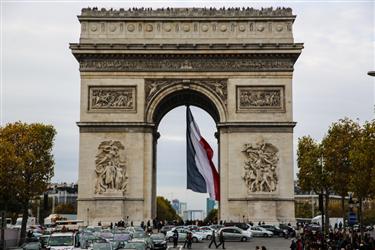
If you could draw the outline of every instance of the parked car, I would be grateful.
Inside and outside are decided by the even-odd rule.
[[[160,231],[162,233],[163,233],[165,236],[167,232],[171,230],[171,229],[175,227],[174,225],[166,225],[162,227]]]
[[[154,234],[150,235],[150,237],[152,240],[154,245],[154,249],[156,250],[159,249],[166,250],[167,248],[167,242],[165,238],[165,235],[161,233],[157,234]]]
[[[248,230],[250,226],[249,224],[244,223],[240,223],[228,222],[230,223],[225,223],[225,227],[237,227],[243,230]]]
[[[273,237],[273,233],[270,231],[265,229],[260,226],[254,226],[248,229],[250,230],[247,231],[250,231],[254,237]]]
[[[284,237],[288,232],[285,228],[285,230],[280,229],[278,226],[272,225],[261,225],[261,227],[267,230],[272,232],[275,235],[282,237]]]
[[[249,231],[243,230],[240,228],[236,227],[232,226],[234,227],[224,227],[220,229],[219,230],[217,233],[217,237],[219,236],[222,231],[225,240],[228,241],[247,241],[251,239],[252,237],[252,233]]]
[[[112,245],[110,242],[95,242],[92,247],[92,250],[113,250]]]
[[[293,237],[297,236],[296,235],[296,233],[294,229],[292,229],[294,228],[290,226],[285,224],[279,224],[279,228],[283,230],[287,230],[288,232],[288,236]]]
[[[203,239],[210,240],[212,236],[212,230],[203,230],[199,228],[195,229],[194,229],[191,231],[202,236]]]

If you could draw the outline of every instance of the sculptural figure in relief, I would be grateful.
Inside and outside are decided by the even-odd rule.
[[[91,98],[91,109],[109,109],[113,108],[126,109],[132,109],[134,104],[134,100],[132,89],[127,88],[119,89],[95,88],[97,89],[92,89]]]
[[[242,151],[247,158],[245,162],[243,179],[247,187],[249,193],[260,192],[272,192],[276,191],[278,180],[277,173],[278,155],[277,157],[278,150],[275,146],[270,143],[266,143],[263,141],[253,144],[245,144]]]
[[[108,192],[115,192],[120,191],[125,193],[126,191],[128,180],[126,169],[126,165],[125,160],[122,160],[120,156],[120,151],[125,149],[123,145],[122,145],[120,141],[104,141],[100,144],[98,148],[99,152],[96,157],[96,162],[95,160],[96,168],[95,170],[96,174],[96,179],[95,194],[102,194]]]

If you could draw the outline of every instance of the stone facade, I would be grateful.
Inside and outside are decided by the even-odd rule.
[[[292,26],[295,18],[290,8],[266,9],[187,9],[183,8],[112,10],[86,8],[80,16],[81,30],[80,42],[69,45],[80,65],[81,83],[80,142],[78,217],[89,224],[114,221],[129,217],[134,221],[148,220],[156,215],[156,143],[158,138],[157,127],[164,114],[180,105],[195,105],[206,110],[217,123],[219,148],[219,165],[221,192],[220,219],[237,221],[245,217],[254,221],[294,221],[293,169],[293,138],[292,85],[293,67],[304,46],[293,41]]]

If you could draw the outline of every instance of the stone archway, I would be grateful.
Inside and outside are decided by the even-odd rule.
[[[252,8],[230,9],[170,8],[166,9],[102,10],[86,8],[82,10],[79,20],[81,24],[80,42],[69,45],[80,65],[81,85],[80,137],[78,218],[91,223],[107,223],[129,218],[135,222],[150,220],[155,214],[155,143],[157,136],[157,126],[164,115],[174,107],[188,104],[200,107],[208,112],[216,122],[218,130],[221,196],[220,207],[220,219],[230,221],[248,220],[273,222],[294,220],[293,168],[293,139],[292,88],[293,67],[304,46],[293,41],[292,27],[295,17],[289,8],[267,9],[257,10]]]

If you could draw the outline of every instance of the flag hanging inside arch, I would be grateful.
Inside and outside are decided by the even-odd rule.
[[[207,142],[201,135],[198,127],[196,123],[189,107],[189,105],[186,110],[186,115],[187,127],[186,131],[187,151],[187,189],[197,192],[202,193],[206,193],[208,192],[211,199],[219,201],[220,199],[220,190],[219,188],[220,182],[219,174],[212,161],[213,154],[213,150]]]

